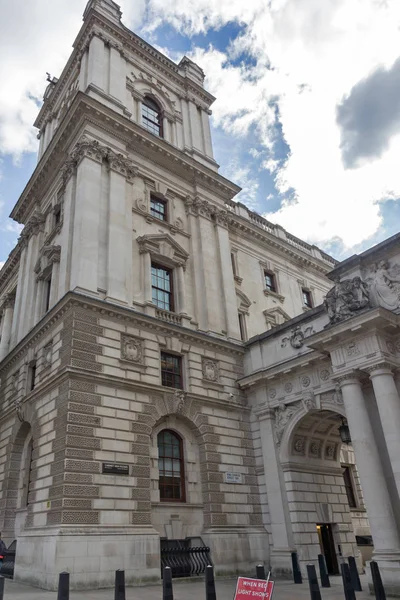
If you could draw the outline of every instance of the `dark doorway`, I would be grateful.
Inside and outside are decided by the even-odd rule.
[[[321,550],[322,553],[325,557],[326,564],[328,573],[331,575],[339,574],[338,564],[337,559],[331,525],[329,524],[317,524],[317,528]]]

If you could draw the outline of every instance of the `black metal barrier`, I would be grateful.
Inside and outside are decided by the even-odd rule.
[[[315,567],[312,563],[307,566],[307,571],[309,584],[310,594],[311,600],[322,600]]]
[[[325,588],[329,588],[330,587],[330,583],[329,574],[328,574],[324,555],[320,554],[318,556],[319,569],[320,571],[321,587]]]
[[[371,572],[373,583],[375,596],[376,600],[386,600],[386,596],[384,588],[382,582],[379,569],[378,563],[375,561],[371,561],[370,564]]]
[[[297,554],[296,552],[292,552],[291,555],[292,563],[292,567],[294,583],[297,584],[302,584],[302,577]]]
[[[201,547],[183,547],[161,548],[161,559],[162,575],[165,567],[171,567],[172,578],[187,577],[204,574],[207,566],[212,564],[210,556],[210,548],[206,546]]]

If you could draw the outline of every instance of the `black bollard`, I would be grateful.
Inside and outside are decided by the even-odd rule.
[[[307,566],[307,571],[309,583],[310,593],[311,600],[322,600],[315,567],[312,563]]]
[[[356,600],[355,592],[354,591],[351,580],[349,565],[343,562],[341,565],[341,570],[344,590],[345,596],[345,600]]]
[[[256,578],[262,580],[266,580],[266,576],[265,569],[264,565],[259,564],[259,565],[256,566]]]
[[[124,570],[116,570],[115,573],[115,589],[114,600],[126,600],[125,587],[125,574]]]
[[[167,566],[167,567],[164,568],[163,575],[163,597],[162,595],[163,600],[173,600],[173,593],[172,576],[172,572],[171,568]]]
[[[321,587],[325,588],[329,588],[330,586],[330,581],[326,566],[325,558],[324,555],[320,554],[318,556],[319,569],[320,571]]]
[[[205,576],[205,584],[206,596],[206,600],[217,600],[215,588],[214,573],[213,566],[209,565],[206,567]]]
[[[350,573],[351,580],[354,591],[362,591],[362,588],[360,579],[359,575],[355,558],[352,556],[348,557],[348,558]]]
[[[370,564],[372,578],[374,587],[374,591],[376,600],[386,600],[386,596],[382,581],[380,574],[378,563],[375,561],[371,561]]]
[[[301,571],[299,566],[298,557],[296,552],[292,552],[291,554],[292,562],[292,566],[294,583],[297,584],[302,584],[302,578]]]
[[[5,581],[3,576],[0,576],[0,600],[3,600],[4,596],[4,583]]]
[[[63,572],[59,574],[59,580],[58,591],[57,600],[69,600],[69,573],[67,572]]]

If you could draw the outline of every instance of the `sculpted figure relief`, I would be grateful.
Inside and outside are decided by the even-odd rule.
[[[370,286],[371,298],[372,301],[375,306],[381,306],[389,310],[395,310],[400,307],[400,265],[396,264],[390,267],[388,261],[381,261],[373,266],[372,276],[367,280]]]
[[[335,285],[327,294],[324,303],[326,309],[330,320],[330,324],[334,324],[342,321],[354,315],[358,311],[370,306],[369,292],[367,287],[360,277],[357,276],[353,278],[341,281],[337,278],[335,281]]]
[[[285,428],[287,424],[290,420],[298,408],[298,403],[286,406],[284,403],[279,403],[279,407],[275,409],[275,436],[277,445],[280,445]]]

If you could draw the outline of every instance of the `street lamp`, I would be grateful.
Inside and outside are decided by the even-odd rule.
[[[348,444],[346,445],[351,444],[351,439],[349,427],[346,420],[342,417],[342,425],[338,428],[341,439],[343,443]]]

